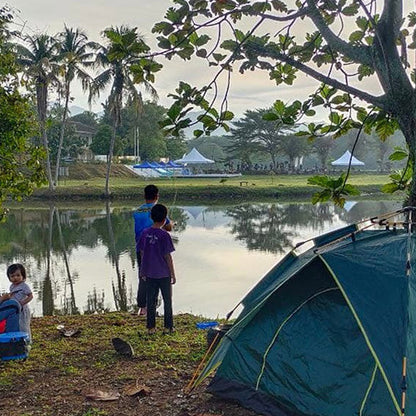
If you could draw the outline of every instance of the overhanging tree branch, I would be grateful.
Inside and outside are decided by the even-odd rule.
[[[305,16],[309,13],[310,9],[308,7],[302,9],[295,13],[284,16],[277,16],[269,14],[264,13],[260,13],[259,16],[264,18],[264,19],[282,22],[284,22],[297,19],[298,18]]]
[[[385,96],[375,96],[334,79],[329,77],[322,73],[296,60],[289,56],[273,50],[270,50],[263,53],[264,56],[284,62],[290,65],[308,75],[321,82],[348,93],[368,103],[383,109],[386,108]]]
[[[370,47],[364,46],[353,46],[342,39],[333,32],[325,21],[316,5],[316,0],[307,0],[310,10],[308,16],[313,22],[331,48],[332,49],[344,55],[354,61],[373,68],[373,64]]]

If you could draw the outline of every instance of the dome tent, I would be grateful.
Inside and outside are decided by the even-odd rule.
[[[358,415],[375,416],[416,415],[416,274],[414,268],[416,235],[403,229],[368,230],[365,226],[352,225],[314,239],[312,248],[298,255],[294,249],[264,277],[242,300],[243,309],[231,329],[222,340],[194,384],[198,384],[216,369],[216,373],[209,386],[209,391],[220,397],[231,399],[262,414],[281,416],[345,416]],[[386,224],[386,216],[380,223]],[[402,413],[402,404],[406,411]]]

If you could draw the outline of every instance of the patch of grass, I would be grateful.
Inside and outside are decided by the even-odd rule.
[[[144,321],[138,321],[137,317],[124,313],[109,313],[104,315],[91,315],[60,317],[51,317],[33,318],[33,325],[34,341],[29,359],[24,362],[13,361],[6,363],[0,367],[0,386],[8,387],[22,380],[35,379],[39,377],[52,378],[60,375],[82,378],[85,371],[105,372],[116,366],[121,359],[114,350],[111,341],[112,337],[120,337],[130,342],[136,353],[129,366],[139,366],[142,361],[158,362],[162,366],[167,365],[171,368],[196,362],[202,358],[206,347],[205,333],[196,329],[196,322],[202,318],[187,314],[175,317],[177,331],[169,335],[163,335],[161,329],[163,325],[161,318],[156,319],[159,330],[156,334],[151,336],[147,334]],[[62,338],[55,327],[59,324],[63,324],[68,328],[81,328],[81,336],[77,338]]]
[[[93,408],[89,409],[80,416],[107,416],[108,414],[108,412],[96,408]]]
[[[269,199],[309,198],[318,188],[307,184],[307,179],[313,175],[247,175],[247,176],[227,178],[226,182],[215,178],[156,178],[151,180],[161,188],[161,195],[168,204],[170,199],[175,203],[206,200],[211,201]],[[88,178],[88,184],[83,180],[70,179],[66,181],[56,188],[55,194],[50,194],[46,186],[37,190],[33,196],[40,198],[69,199],[98,199],[103,197],[105,178],[101,177]],[[126,199],[142,200],[142,189],[150,182],[140,177],[116,177],[111,177],[110,184],[112,199]],[[381,193],[381,186],[388,181],[388,175],[375,174],[353,173],[348,182],[357,186],[364,193]],[[248,186],[240,186],[240,181],[246,181]]]

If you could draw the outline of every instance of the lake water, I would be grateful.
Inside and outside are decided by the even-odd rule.
[[[213,318],[224,317],[270,268],[274,266],[291,247],[299,242],[353,222],[400,208],[400,201],[360,201],[355,203],[348,202],[343,209],[327,205],[314,206],[309,203],[253,203],[229,206],[184,206],[170,207],[170,216],[176,225],[172,234],[176,249],[173,255],[176,269],[177,281],[173,291],[174,313],[187,312]],[[120,207],[103,203],[92,207],[80,207],[64,208],[51,205],[34,208],[27,206],[11,209],[7,222],[0,225],[0,291],[7,291],[9,284],[6,274],[7,265],[13,262],[21,262],[27,267],[28,281],[34,292],[34,299],[30,305],[34,316],[54,314],[89,313],[105,310],[134,310],[137,285],[137,272],[132,215],[135,206]]]

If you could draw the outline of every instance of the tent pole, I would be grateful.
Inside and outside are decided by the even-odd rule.
[[[406,376],[407,358],[403,356],[402,380],[402,387],[401,385],[402,393],[401,408],[401,412],[402,416],[405,416],[405,412],[406,392],[407,387],[406,382]]]
[[[218,332],[209,346],[209,347],[206,352],[195,371],[191,379],[186,387],[185,386],[184,393],[189,395],[194,388],[195,386],[195,381],[199,375],[200,375],[202,366],[204,365],[206,360],[217,340],[219,336],[219,332]]]

